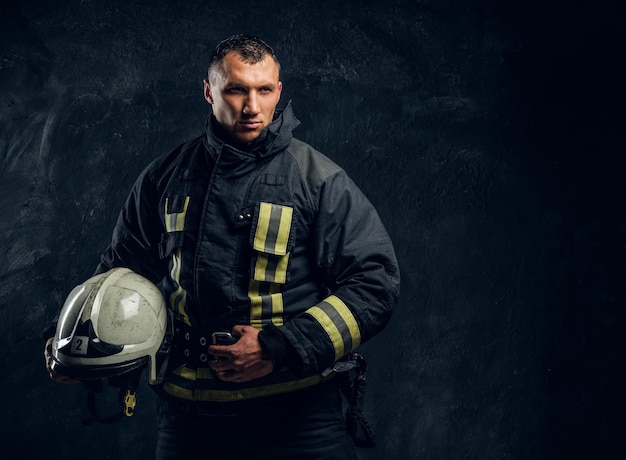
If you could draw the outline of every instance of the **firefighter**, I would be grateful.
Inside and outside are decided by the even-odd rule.
[[[292,132],[299,124],[289,102],[282,110],[276,109],[281,96],[280,64],[272,48],[262,38],[237,34],[220,42],[211,56],[203,96],[212,108],[204,132],[150,163],[137,179],[119,216],[109,247],[104,252],[94,274],[103,274],[116,267],[125,267],[159,285],[173,319],[171,354],[162,381],[153,386],[159,395],[157,458],[162,460],[201,455],[205,458],[342,459],[354,458],[356,449],[345,425],[337,366],[386,326],[399,293],[399,268],[390,238],[373,206],[341,167],[311,146],[293,137]],[[52,378],[61,381],[68,379],[60,370],[48,367]],[[47,351],[53,342],[54,324],[47,332]]]

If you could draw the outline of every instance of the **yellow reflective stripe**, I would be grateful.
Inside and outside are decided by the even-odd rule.
[[[186,197],[182,212],[178,213],[169,213],[167,212],[169,200],[167,196],[165,204],[165,218],[166,230],[167,232],[180,231],[184,230],[184,224],[187,210],[190,199],[190,197]]]
[[[180,285],[180,279],[182,260],[182,248],[177,248],[172,255],[172,267],[170,273],[171,279],[176,282],[177,289],[171,293],[169,298],[171,308],[179,315],[179,319],[183,321],[187,324],[191,324],[189,318],[186,312],[186,292]],[[165,224],[167,232],[183,231],[185,222],[186,214],[191,197],[186,196],[182,212],[178,213],[167,213],[169,201],[169,197],[166,198],[165,205]]]
[[[250,321],[250,325],[260,330],[263,326],[262,319],[262,298],[259,293],[259,288],[260,284],[258,281],[250,280],[248,296],[249,296],[251,303]]]
[[[255,264],[254,275],[255,280],[266,281],[266,273],[268,262],[268,256],[260,253],[261,254],[257,254],[257,259]]]
[[[283,298],[280,290],[281,286],[274,283],[261,283],[251,279],[249,283],[248,296],[251,302],[250,309],[250,325],[260,330],[264,325],[271,321],[275,325],[283,325]],[[261,285],[265,288],[266,294],[261,294]],[[266,306],[264,316],[264,302]]]
[[[268,203],[261,202],[259,212],[253,245],[254,249],[258,251],[265,252],[265,242],[266,240],[270,222],[272,205]]]
[[[282,256],[279,260],[275,270],[274,282],[282,284],[286,284],[287,272],[288,267],[290,254],[288,252],[286,255]]]
[[[182,256],[182,249],[178,247],[172,256],[172,267],[170,275],[177,285],[177,289],[171,293],[169,299],[171,308],[179,315],[181,320],[190,325],[190,321],[185,309],[186,303],[186,291],[179,285]]]
[[[278,231],[276,242],[274,250],[274,254],[281,255],[287,254],[287,250],[291,228],[292,219],[293,213],[293,208],[285,206],[282,206]]]
[[[242,389],[232,391],[224,390],[196,390],[195,395],[198,401],[231,401],[248,399],[258,397],[269,396],[286,393],[312,386],[321,382],[324,378],[318,374],[314,376],[293,381],[258,387]]]
[[[269,203],[261,202],[259,206],[259,212],[253,243],[253,248],[257,251],[274,255],[284,256],[287,252],[291,230],[293,215],[293,208],[286,206],[276,205]]]
[[[352,350],[359,346],[361,339],[360,329],[355,317],[351,311],[341,299],[333,295],[324,300],[334,307],[336,311],[341,317],[348,328],[349,334],[352,341]]]
[[[334,373],[329,374],[326,378],[321,375],[317,375],[300,379],[266,385],[257,387],[245,388],[234,390],[208,389],[191,389],[182,387],[168,381],[164,382],[163,387],[164,391],[171,395],[182,399],[194,401],[217,401],[221,402],[243,400],[252,398],[282,394],[309,387],[334,377]],[[193,381],[202,380],[207,378],[200,376],[200,370],[209,371],[209,369],[198,369],[198,375],[194,378],[196,371],[184,367],[183,374]]]
[[[256,256],[256,262],[255,262],[253,279],[259,281],[265,281],[274,283],[285,284],[287,280],[287,272],[289,264],[290,253],[278,258],[271,258],[267,255],[259,252]],[[267,267],[270,266],[270,261],[275,262],[276,264],[273,270]]]
[[[359,327],[355,317],[342,300],[333,295],[325,299],[318,305],[310,308],[305,312],[312,316],[322,327],[326,331],[335,351],[335,360],[339,359],[349,352],[355,349],[361,343],[361,336]]]
[[[252,278],[257,281],[263,281],[282,284],[287,283],[287,273],[290,255],[288,249],[293,217],[293,208],[269,203],[260,202],[253,242],[253,247],[256,252],[254,262],[253,274]]]
[[[184,365],[182,365],[172,371],[172,373],[184,379],[194,381],[198,379],[209,380],[214,380],[213,374],[210,368],[201,368],[195,369],[189,368]]]
[[[341,333],[335,324],[326,313],[326,312],[319,307],[315,306],[307,310],[307,313],[314,317],[327,333],[333,345],[335,352],[335,360],[340,359],[344,354],[344,342]]]
[[[280,286],[276,284],[272,284],[270,287],[271,306],[272,308],[271,320],[274,325],[279,326],[283,325],[284,322],[283,317],[284,306],[283,301],[283,296],[280,290]]]

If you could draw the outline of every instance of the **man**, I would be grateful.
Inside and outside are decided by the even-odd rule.
[[[157,453],[159,459],[183,458],[187,455],[238,458],[354,459],[354,447],[346,433],[334,363],[385,328],[399,291],[399,272],[392,244],[375,210],[342,169],[310,146],[292,137],[292,130],[299,124],[289,104],[283,111],[275,110],[281,96],[280,65],[271,47],[256,36],[236,35],[221,42],[213,53],[203,94],[213,109],[205,133],[151,163],[136,182],[118,220],[110,246],[104,253],[96,274],[123,265],[159,284],[175,316],[174,349],[163,384],[159,388],[159,431]],[[231,332],[238,340],[233,345],[210,345],[207,339],[217,331]],[[65,379],[51,371],[53,379]]]

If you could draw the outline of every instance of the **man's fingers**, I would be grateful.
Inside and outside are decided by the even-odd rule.
[[[232,351],[225,349],[231,346],[229,345],[211,345],[208,349],[209,354],[211,354],[214,358],[213,362],[226,361],[231,360],[233,355]]]
[[[53,338],[49,338],[46,342],[44,349],[44,356],[46,359],[47,360],[52,354],[52,348]]]

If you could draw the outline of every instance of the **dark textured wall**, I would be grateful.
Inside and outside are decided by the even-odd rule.
[[[284,102],[291,99],[302,124],[294,133],[341,164],[376,205],[396,245],[403,276],[402,296],[388,329],[361,349],[370,363],[366,411],[378,435],[378,448],[361,452],[364,459],[445,459],[618,458],[620,426],[611,415],[617,389],[612,369],[623,364],[616,337],[624,299],[624,230],[619,155],[624,152],[619,123],[608,108],[618,106],[618,19],[609,7],[556,2],[490,2],[485,0],[345,1],[176,1],[1,0],[0,19],[0,402],[0,457],[15,448],[21,458],[138,459],[153,456],[155,433],[152,392],[143,387],[136,416],[115,426],[81,425],[85,406],[83,387],[53,384],[46,376],[38,333],[61,305],[70,289],[90,274],[108,241],[119,207],[136,175],[152,159],[202,130],[208,109],[201,93],[209,53],[217,41],[235,32],[257,33],[273,44],[283,64]]]

